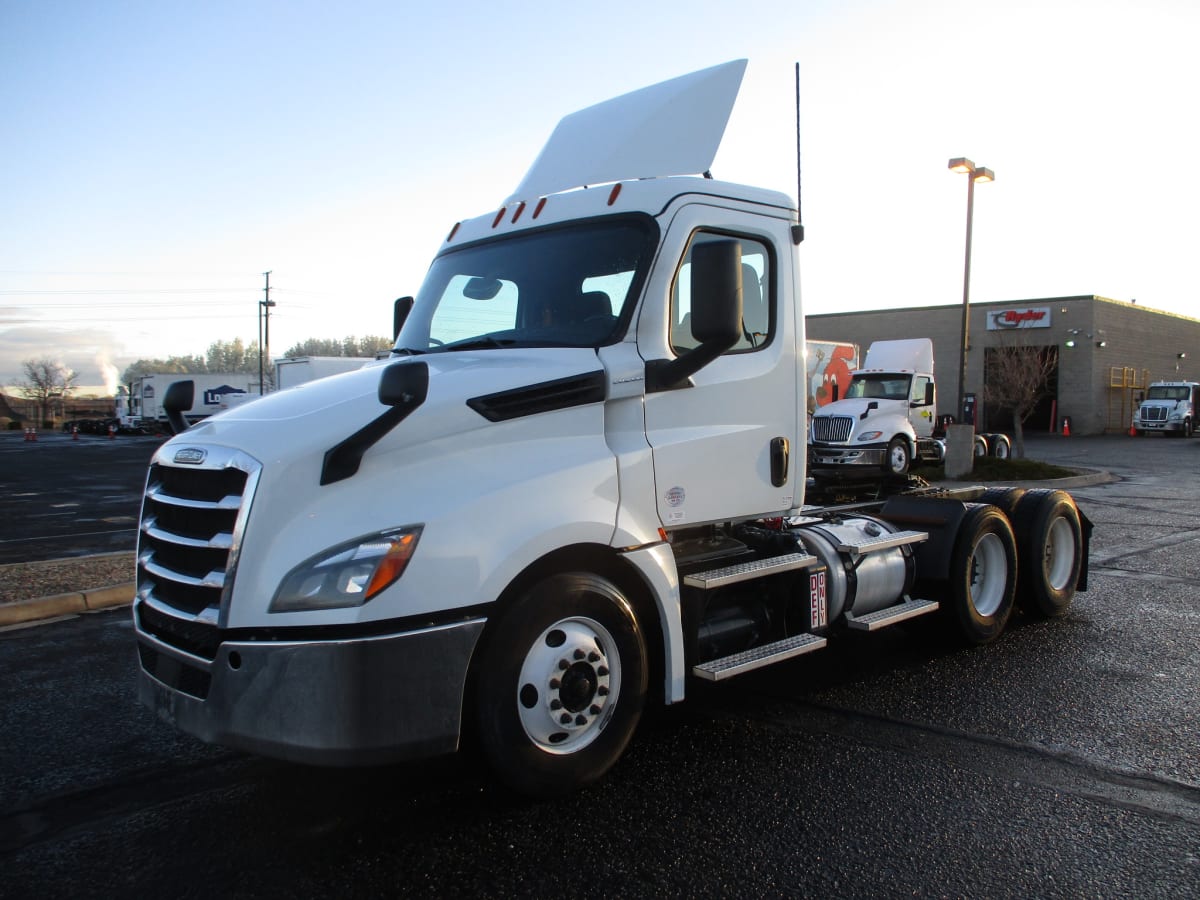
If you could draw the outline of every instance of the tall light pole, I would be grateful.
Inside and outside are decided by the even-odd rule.
[[[964,406],[965,394],[965,382],[969,336],[969,298],[972,237],[974,184],[978,182],[990,182],[995,180],[994,172],[986,167],[976,167],[972,161],[966,158],[954,158],[949,161],[948,168],[952,171],[968,175],[967,210],[961,332],[961,339],[957,403],[955,422],[965,418]]]

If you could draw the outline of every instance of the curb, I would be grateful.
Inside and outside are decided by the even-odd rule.
[[[0,605],[0,627],[22,624],[55,617],[78,614],[131,604],[135,594],[135,583],[129,582],[80,592],[73,592],[4,604]]]
[[[970,486],[997,487],[1017,487],[1029,489],[1043,488],[1050,489],[1067,489],[1099,484],[1116,483],[1120,478],[1105,470],[1099,470],[1070,467],[1079,474],[1057,479],[1046,479],[1026,481],[1019,480],[988,482],[973,481],[969,479],[959,480],[943,480],[931,483],[932,486],[944,488],[960,488]]]

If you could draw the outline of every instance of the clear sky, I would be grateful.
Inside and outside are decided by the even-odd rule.
[[[1200,180],[1187,172],[1200,156],[1200,4],[1193,0],[1015,0],[986,4],[925,0],[798,0],[736,4],[706,0],[572,4],[465,0],[456,4],[280,0],[0,0],[0,386],[19,378],[21,360],[49,356],[77,370],[84,385],[99,385],[136,358],[201,353],[216,339],[255,340],[265,271],[272,271],[271,349],[277,354],[304,338],[388,333],[393,298],[416,291],[431,256],[454,221],[496,209],[516,186],[561,115],[636,88],[742,56],[750,65],[713,171],[716,177],[795,193],[794,64],[800,62],[805,243],[800,247],[804,311],[814,313],[961,302],[967,181],[946,169],[949,158],[963,155],[997,172],[995,183],[977,186],[971,296],[976,302],[1096,294],[1200,318],[1196,272]]]

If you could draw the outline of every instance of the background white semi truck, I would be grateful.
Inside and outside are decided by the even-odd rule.
[[[370,362],[373,358],[352,357],[304,356],[279,358],[274,361],[276,389],[282,390],[315,380],[357,369]]]
[[[1150,385],[1144,398],[1135,412],[1131,423],[1136,435],[1141,436],[1148,433],[1160,432],[1168,435],[1190,437],[1195,431],[1196,407],[1200,400],[1200,383],[1185,381],[1159,381]]]
[[[809,449],[814,471],[819,474],[858,469],[897,477],[907,474],[914,460],[939,463],[945,459],[944,432],[938,420],[933,344],[926,338],[877,341],[869,346],[862,368],[851,373],[850,383],[841,400],[821,407],[813,417]],[[1006,435],[992,433],[975,435],[975,455],[1007,458],[1012,444]]]
[[[201,423],[164,444],[151,462],[142,514],[134,617],[140,661],[139,694],[162,718],[205,740],[293,760],[328,764],[376,763],[454,751],[469,733],[500,780],[527,794],[558,795],[597,779],[620,758],[647,703],[680,703],[694,679],[721,680],[922,616],[938,615],[957,640],[981,644],[1000,636],[1018,600],[1031,616],[1060,615],[1086,583],[1088,522],[1065,492],[973,489],[835,508],[806,507],[804,320],[798,294],[798,211],[786,195],[687,174],[708,172],[745,68],[739,60],[632,93],[565,118],[513,196],[499,207],[451,226],[414,302],[404,302],[392,358],[255,401]]]

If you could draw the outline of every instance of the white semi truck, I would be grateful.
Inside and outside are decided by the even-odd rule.
[[[862,368],[851,373],[850,384],[841,400],[821,407],[812,420],[809,449],[814,471],[823,474],[851,471],[881,472],[891,476],[905,476],[914,460],[938,463],[945,459],[945,434],[938,421],[933,344],[928,338],[877,341],[870,345]],[[974,455],[1008,458],[1012,442],[1000,433],[974,434]]]
[[[938,614],[963,641],[982,644],[1000,635],[1018,599],[1031,615],[1059,615],[1086,584],[1089,524],[1066,492],[973,489],[835,508],[806,507],[804,336],[796,247],[801,236],[796,205],[784,194],[688,175],[710,167],[746,65],[739,60],[635,92],[564,118],[511,200],[451,227],[414,301],[403,303],[392,358],[268,397],[197,425],[161,446],[149,469],[141,521],[134,609],[142,700],[166,720],[204,740],[290,760],[330,764],[377,763],[455,751],[468,733],[502,783],[534,795],[564,794],[601,776],[621,756],[647,703],[683,702],[692,679],[720,680],[927,614]]]
[[[1167,435],[1189,437],[1195,432],[1196,408],[1200,400],[1200,383],[1185,381],[1161,381],[1150,384],[1146,395],[1135,412],[1131,423],[1135,434],[1139,436],[1154,432],[1160,432]]]

